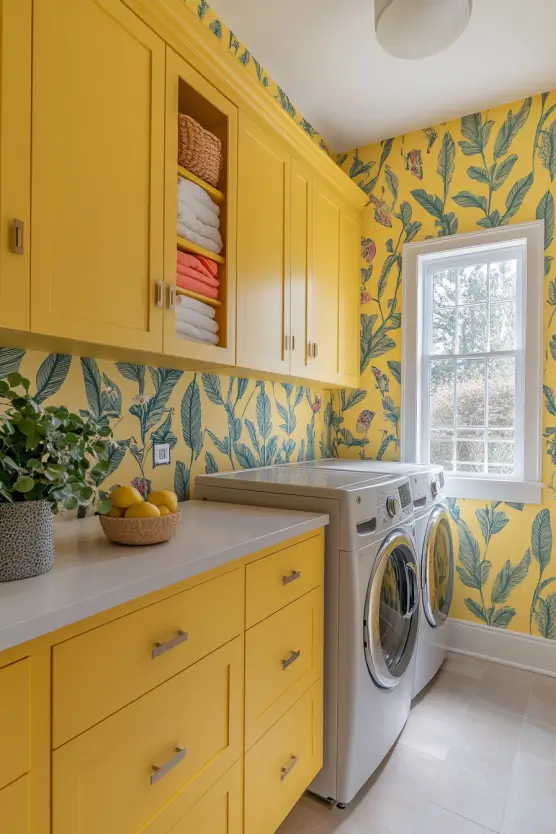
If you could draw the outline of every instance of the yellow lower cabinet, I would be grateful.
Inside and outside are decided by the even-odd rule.
[[[172,812],[175,816],[174,803],[151,824],[141,830],[141,834],[242,834],[243,774],[243,762],[239,761],[177,822],[167,828],[166,817]]]
[[[0,791],[0,834],[30,834],[30,817],[29,776],[24,776]]]
[[[29,751],[30,729],[30,660],[26,658],[0,669],[0,789],[29,771],[30,756]]]
[[[323,598],[322,587],[318,587],[246,632],[245,733],[245,745],[248,750],[322,674],[323,622]]]
[[[246,755],[245,766],[245,789],[244,834],[273,834],[322,766],[322,681],[318,680],[290,709],[254,746]]]
[[[243,716],[243,639],[238,637],[199,662],[57,750],[53,753],[53,834],[136,834],[145,830],[171,800],[177,802],[180,792],[184,807],[193,805],[240,757]]]

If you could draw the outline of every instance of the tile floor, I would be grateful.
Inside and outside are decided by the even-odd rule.
[[[450,653],[437,677],[416,700],[405,728],[391,754],[346,810],[330,809],[327,804],[309,795],[304,796],[279,829],[278,834],[492,834],[556,834],[556,680],[509,667]]]

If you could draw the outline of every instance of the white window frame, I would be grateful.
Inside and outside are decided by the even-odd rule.
[[[445,473],[447,493],[449,497],[494,500],[539,504],[542,497],[542,394],[543,372],[544,234],[544,220],[529,223],[407,244],[403,248],[402,319],[402,365],[401,460],[407,462],[428,463],[428,397],[424,397],[424,312],[430,291],[426,277],[429,264],[451,257],[477,256],[485,247],[507,249],[513,246],[526,247],[522,268],[521,293],[518,285],[517,312],[518,343],[516,354],[516,473],[513,478],[461,473]]]

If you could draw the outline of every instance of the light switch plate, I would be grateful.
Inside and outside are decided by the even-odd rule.
[[[167,442],[163,444],[153,444],[153,464],[155,467],[161,465],[170,464],[170,446]]]

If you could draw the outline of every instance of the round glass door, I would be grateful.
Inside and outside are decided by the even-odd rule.
[[[423,605],[426,618],[430,625],[434,627],[441,625],[445,622],[448,616],[453,596],[454,576],[454,563],[453,544],[448,513],[444,507],[439,505],[432,512],[429,518],[424,542],[422,579],[423,589]]]
[[[398,684],[409,665],[416,642],[418,619],[419,592],[415,549],[410,538],[402,532],[395,531],[385,540],[378,554],[368,587],[365,608],[364,631],[364,643],[367,666],[375,682],[383,688],[393,688]]]

